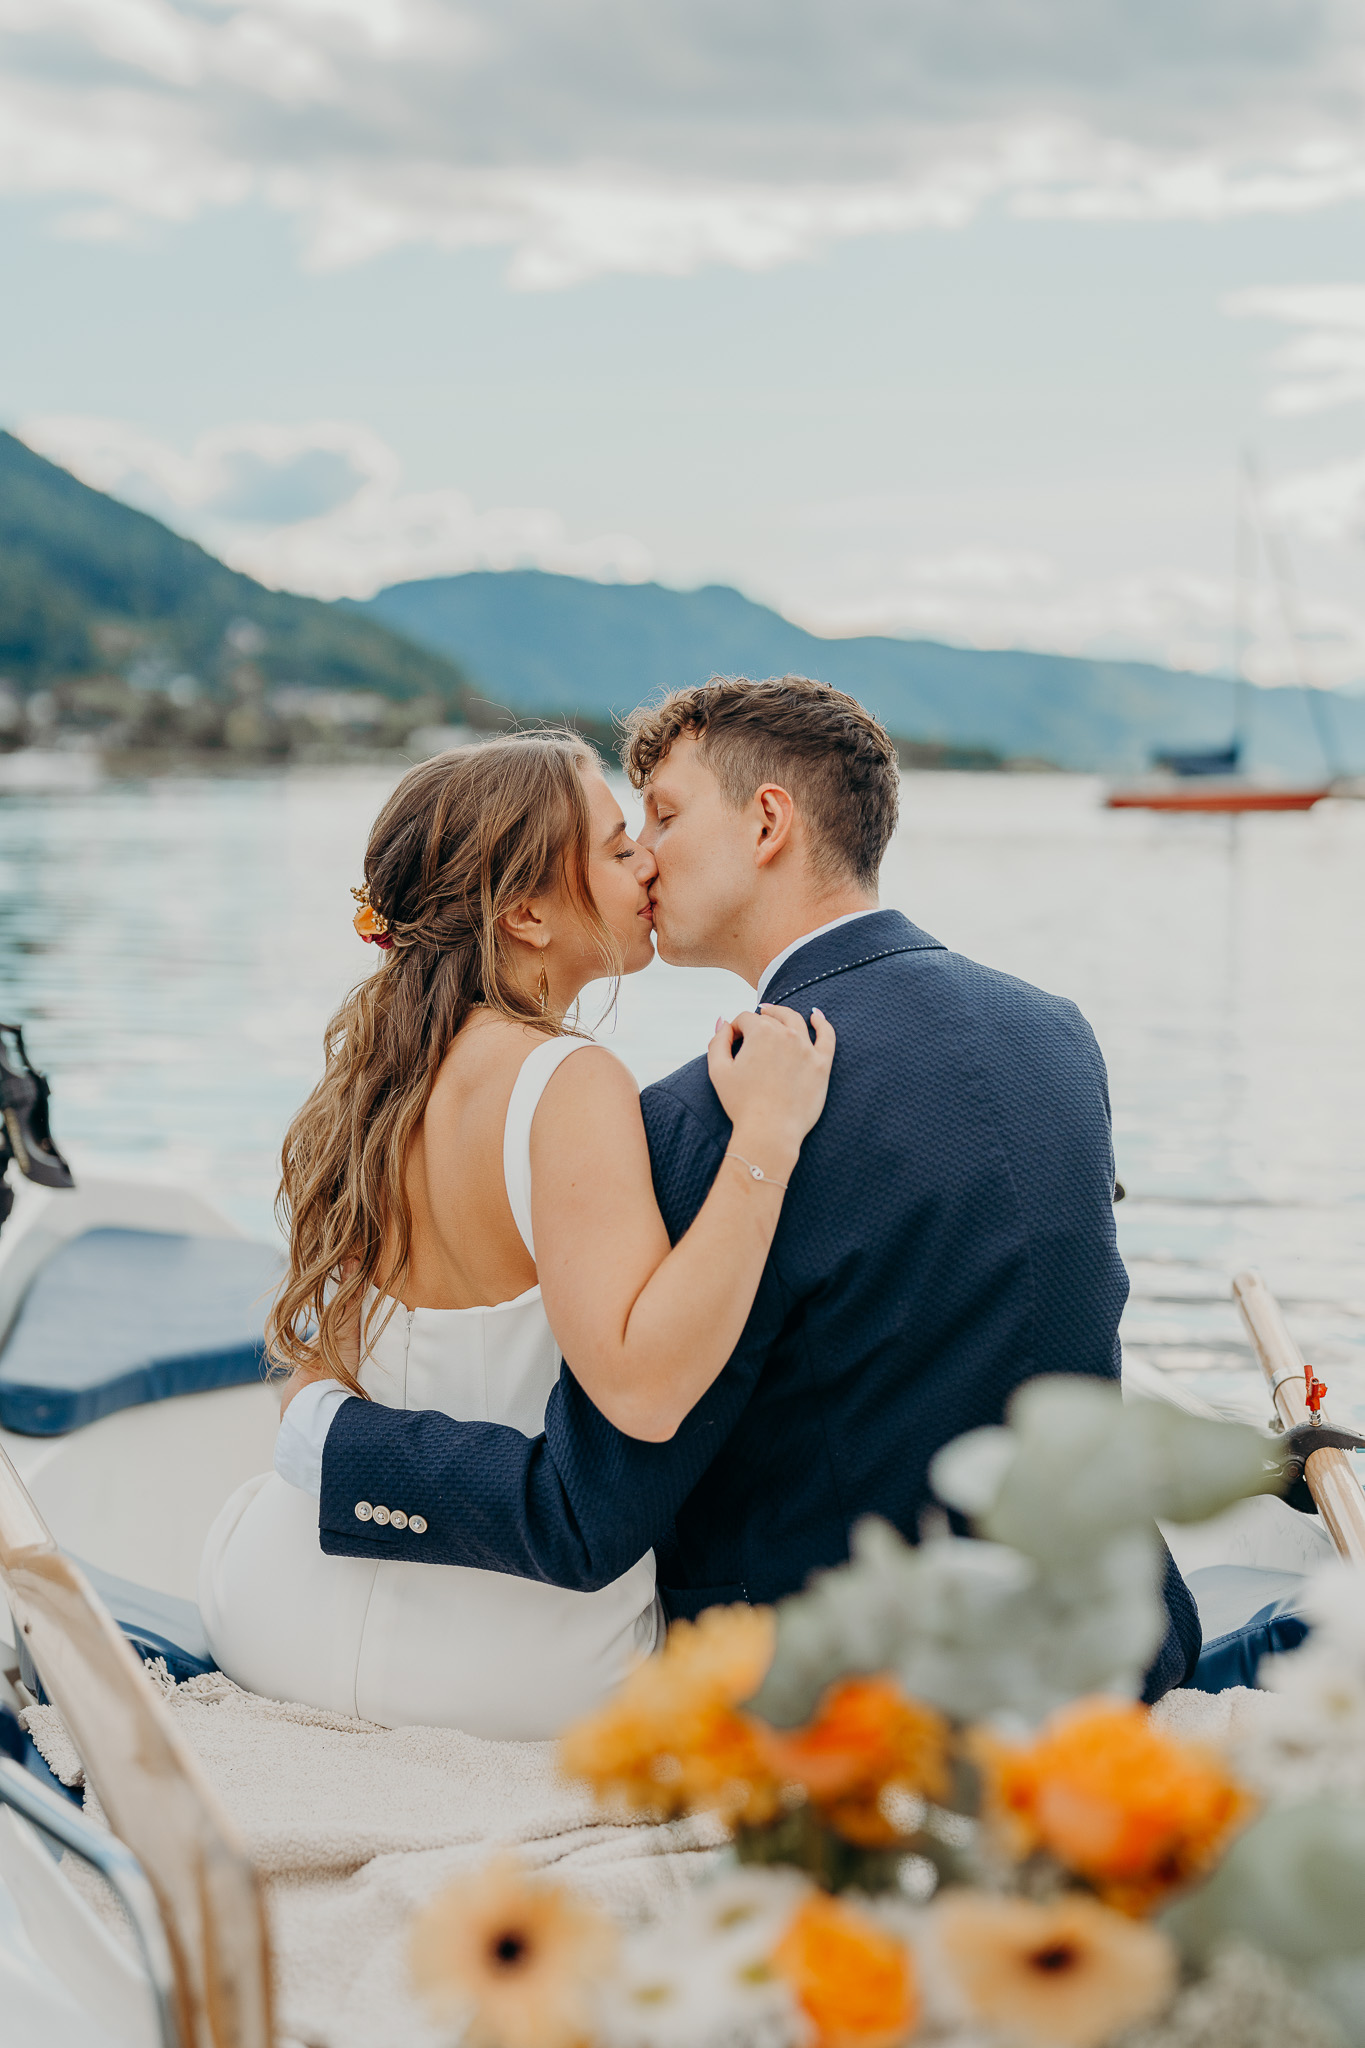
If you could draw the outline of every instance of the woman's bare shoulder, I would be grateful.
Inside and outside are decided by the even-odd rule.
[[[547,1042],[548,1034],[535,1026],[493,1011],[475,1010],[460,1029],[446,1052],[441,1072],[477,1074],[481,1080],[501,1069],[514,1073],[531,1052]]]
[[[584,1114],[626,1116],[639,1122],[639,1086],[627,1065],[610,1049],[590,1041],[582,1041],[578,1050],[561,1061],[546,1086],[543,1100],[552,1121]]]

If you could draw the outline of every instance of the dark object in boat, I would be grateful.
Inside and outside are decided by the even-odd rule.
[[[1122,1201],[1126,1198],[1126,1190],[1124,1184],[1120,1181],[1116,1179],[1114,1185],[1113,1195],[1112,1199],[1115,1204]]]
[[[1289,1505],[1304,1513],[1318,1513],[1317,1505],[1309,1490],[1305,1474],[1306,1460],[1317,1451],[1335,1449],[1357,1452],[1365,1451],[1365,1437],[1329,1424],[1311,1422],[1296,1426],[1280,1436],[1276,1447],[1283,1450],[1290,1481],[1282,1496]]]
[[[11,1160],[26,1177],[37,1184],[53,1188],[71,1188],[75,1184],[69,1168],[52,1140],[49,1116],[50,1089],[46,1078],[35,1069],[27,1053],[21,1026],[0,1023],[0,1168],[0,1228],[8,1217],[13,1206],[13,1191],[6,1178]]]
[[[1153,768],[1166,770],[1178,776],[1189,777],[1233,774],[1238,768],[1241,750],[1239,742],[1234,741],[1222,748],[1185,751],[1181,750],[1154,751],[1151,758]]]

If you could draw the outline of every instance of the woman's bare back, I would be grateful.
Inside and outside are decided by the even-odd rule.
[[[441,1066],[406,1162],[405,1183],[412,1216],[412,1240],[407,1274],[397,1296],[407,1308],[461,1309],[510,1301],[536,1284],[536,1269],[516,1227],[506,1193],[503,1169],[503,1145],[508,1103],[524,1059],[545,1040],[545,1034],[487,1011],[476,1010],[456,1037]]]

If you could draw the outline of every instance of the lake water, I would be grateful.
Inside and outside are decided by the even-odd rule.
[[[1365,803],[1326,803],[1310,814],[1224,820],[1104,812],[1099,784],[1085,777],[908,775],[902,827],[885,867],[883,897],[954,948],[1075,999],[1093,1024],[1110,1066],[1118,1171],[1129,1193],[1117,1216],[1133,1284],[1124,1343],[1217,1401],[1259,1415],[1266,1408],[1228,1291],[1233,1272],[1257,1265],[1277,1293],[1340,1418],[1365,1421]],[[370,962],[349,927],[366,831],[396,772],[368,767],[106,784],[86,793],[0,797],[0,1015],[21,1021],[54,1089],[54,1130],[76,1167],[173,1178],[202,1190],[252,1233],[269,1234],[277,1152],[286,1123],[319,1070],[322,1027],[339,997]],[[702,1049],[717,1011],[746,1007],[750,993],[732,976],[655,968],[625,983],[609,1038],[645,1082]]]

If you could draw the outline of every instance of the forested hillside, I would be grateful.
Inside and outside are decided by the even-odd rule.
[[[0,676],[24,694],[84,676],[141,677],[148,686],[180,673],[211,696],[232,697],[244,662],[253,664],[265,686],[366,691],[399,700],[430,700],[454,716],[465,701],[463,676],[448,656],[416,645],[383,622],[320,601],[273,591],[234,571],[154,519],[88,487],[8,434],[0,431]]]

